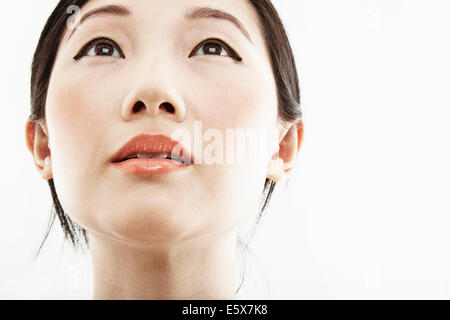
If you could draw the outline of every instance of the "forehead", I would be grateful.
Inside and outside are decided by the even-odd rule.
[[[119,5],[128,8],[131,13],[129,19],[139,23],[157,21],[159,25],[162,22],[177,22],[185,20],[186,14],[195,8],[204,7],[221,10],[237,18],[247,31],[255,43],[262,44],[262,39],[260,31],[258,14],[252,4],[247,0],[163,0],[89,0],[81,9],[81,17],[88,12],[104,6],[113,5]]]

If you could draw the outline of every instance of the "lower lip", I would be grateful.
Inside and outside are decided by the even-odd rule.
[[[114,166],[128,173],[141,176],[164,175],[185,169],[192,164],[185,164],[172,160],[168,159],[156,158],[136,158],[120,162],[113,163]]]

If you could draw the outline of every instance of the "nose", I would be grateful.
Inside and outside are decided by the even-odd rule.
[[[168,72],[160,72],[153,67],[150,72],[145,70],[140,72],[140,74],[129,93],[124,100],[121,110],[122,118],[126,121],[141,117],[145,115],[155,118],[161,114],[173,121],[182,122],[186,115],[186,109],[183,100],[174,87],[174,84],[168,76]]]

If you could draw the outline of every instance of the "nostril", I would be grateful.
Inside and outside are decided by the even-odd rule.
[[[139,102],[136,102],[133,108],[133,112],[139,112],[144,106],[145,108],[145,104],[141,101],[137,101]]]
[[[133,113],[137,113],[137,112],[141,111],[141,109],[146,107],[144,103],[142,101],[138,101],[134,104],[133,109]],[[165,102],[160,105],[160,108],[165,108],[168,112],[173,113],[175,112],[175,109],[171,103]]]
[[[166,102],[164,104],[163,102],[160,106],[160,108],[165,108],[168,112],[172,113],[176,110],[174,108],[170,103]]]

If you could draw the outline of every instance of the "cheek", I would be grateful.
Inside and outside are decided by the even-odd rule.
[[[196,106],[195,112],[197,118],[202,120],[207,127],[220,129],[233,128],[265,128],[276,123],[277,105],[276,89],[273,78],[266,69],[261,68],[256,70],[253,68],[233,65],[219,70],[209,70],[209,67],[200,67],[196,72],[204,77],[199,76],[196,78],[197,83],[192,89],[195,93],[192,104]]]
[[[51,151],[53,178],[58,191],[58,196],[65,209],[69,212],[89,212],[89,201],[78,201],[82,199],[87,199],[89,193],[94,194],[100,173],[98,169],[102,167],[103,162],[107,162],[105,150],[105,135],[110,125],[112,112],[106,110],[113,104],[111,96],[102,91],[102,89],[89,85],[80,79],[68,78],[63,75],[55,73],[56,82],[50,82],[46,105],[46,119],[49,131],[49,142]]]

